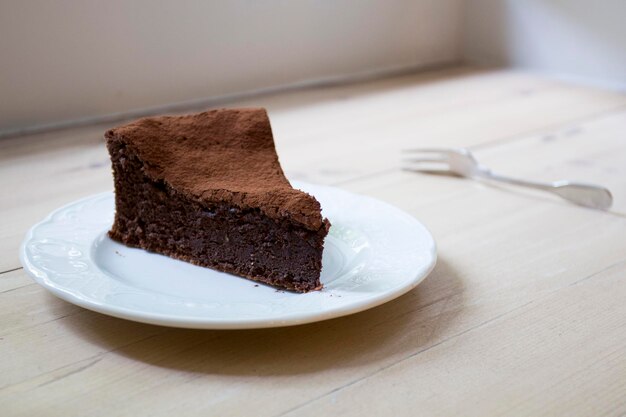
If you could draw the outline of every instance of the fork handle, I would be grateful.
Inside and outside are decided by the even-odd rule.
[[[604,210],[610,209],[613,199],[612,195],[608,189],[600,186],[595,185],[562,180],[549,183],[545,183],[518,179],[504,176],[497,174],[485,169],[480,170],[481,177],[506,183],[538,189],[550,192],[557,195],[562,198],[582,206]]]

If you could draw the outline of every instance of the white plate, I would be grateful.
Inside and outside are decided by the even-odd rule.
[[[436,250],[433,238],[423,225],[414,218],[394,207],[380,201],[334,188],[294,182],[295,187],[305,190],[317,198],[332,226],[325,242],[321,280],[324,285],[323,290],[302,294],[280,291],[268,286],[138,249],[129,248],[109,239],[107,233],[113,221],[114,201],[112,192],[94,195],[62,207],[31,228],[22,244],[20,257],[25,270],[41,285],[60,298],[88,309],[113,316],[146,323],[187,328],[224,329],[277,327],[318,321],[362,311],[398,297],[415,287],[435,267]]]

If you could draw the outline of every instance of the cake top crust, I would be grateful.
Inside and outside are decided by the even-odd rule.
[[[143,161],[145,174],[154,181],[162,181],[177,191],[207,206],[221,201],[243,209],[257,209],[270,218],[290,220],[312,230],[318,230],[324,225],[318,201],[307,193],[294,189],[284,175],[276,152],[270,123],[265,108],[244,108],[240,109],[217,109],[191,115],[147,117],[107,131],[105,137],[107,141],[120,141]]]

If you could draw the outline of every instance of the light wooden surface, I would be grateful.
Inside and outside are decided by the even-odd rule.
[[[0,254],[0,414],[4,416],[220,415],[291,416],[350,415],[546,415],[580,416],[623,415],[626,409],[626,95],[565,84],[523,73],[463,67],[361,84],[262,97],[232,105],[265,105],[270,111],[280,158],[289,178],[328,184],[380,198],[411,213],[427,225],[438,242],[440,259],[434,272],[412,292],[386,305],[348,317],[298,327],[247,331],[193,331],[151,326],[108,317],[60,301],[32,282],[19,266],[18,246],[27,228],[53,209],[72,200],[112,188],[109,161],[101,137],[107,126],[92,126],[0,141]],[[400,171],[401,148],[432,146],[470,146],[484,163],[505,173],[536,179],[569,178],[604,184],[613,190],[616,204],[610,213],[576,207],[545,194],[446,177],[415,174]]]

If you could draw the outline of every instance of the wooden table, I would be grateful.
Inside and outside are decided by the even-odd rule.
[[[102,139],[106,124],[0,140],[0,253],[0,415],[5,416],[100,416],[127,415],[175,416],[470,415],[537,415],[592,416],[626,414],[626,95],[568,84],[520,72],[459,67],[346,86],[312,89],[250,99],[227,105],[264,105],[270,110],[280,158],[289,178],[327,184],[376,197],[406,210],[428,226],[438,242],[440,259],[435,270],[417,289],[386,305],[352,316],[304,326],[249,331],[203,331],[166,328],[120,320],[79,308],[53,297],[26,276],[18,260],[18,247],[27,228],[54,208],[78,198],[112,188],[109,160]],[[484,163],[501,172],[531,179],[575,179],[607,185],[614,192],[615,204],[609,213],[577,207],[542,193],[448,177],[408,173],[400,170],[401,148],[433,146],[469,146]]]

